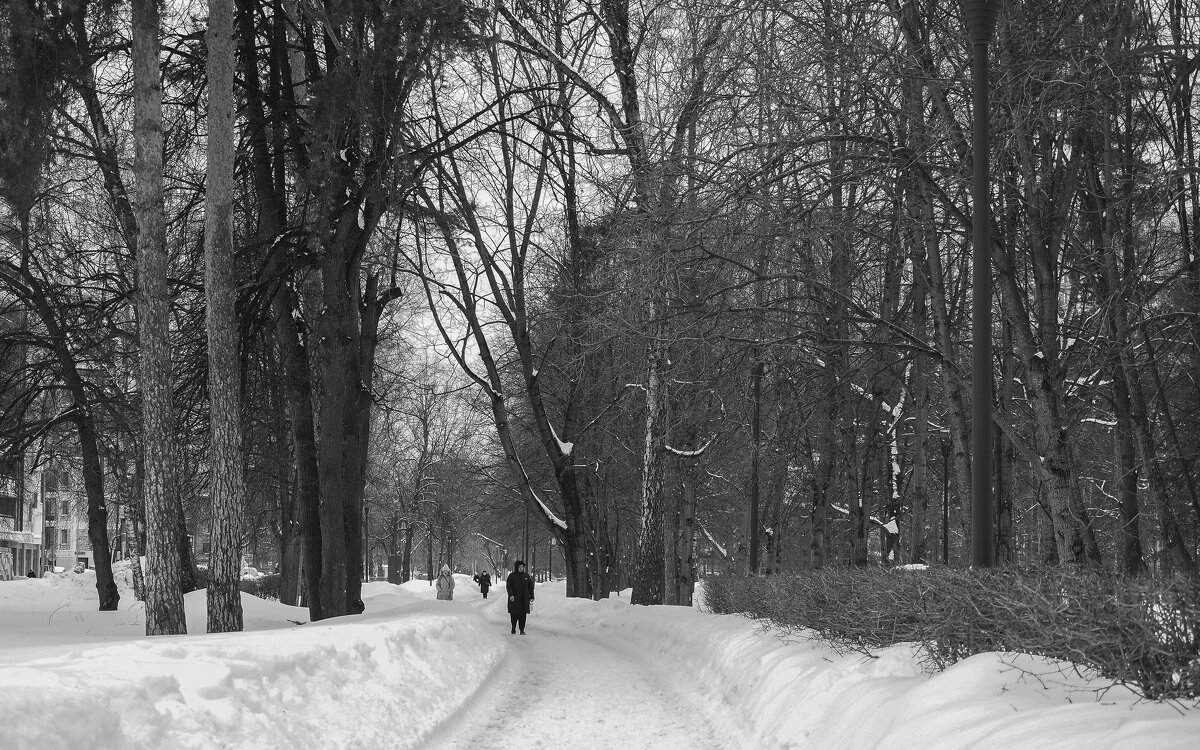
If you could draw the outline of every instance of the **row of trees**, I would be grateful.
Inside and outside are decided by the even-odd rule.
[[[1196,478],[1200,199],[1194,138],[1197,21],[1179,0],[1004,2],[992,67],[995,423],[972,425],[966,378],[971,238],[968,51],[957,6],[918,0],[754,0],[443,2],[211,3],[207,22],[154,7],[10,0],[3,7],[0,303],[18,324],[3,334],[23,361],[6,371],[5,445],[19,452],[70,429],[85,469],[94,549],[107,549],[105,478],[121,470],[141,489],[154,616],[156,633],[180,628],[186,525],[203,515],[213,533],[209,600],[233,614],[242,516],[272,518],[285,592],[303,592],[314,619],[362,611],[360,588],[373,549],[410,550],[417,534],[465,537],[530,516],[563,553],[569,595],[599,597],[632,582],[635,603],[687,603],[699,554],[731,570],[771,571],[836,563],[965,561],[971,430],[996,430],[997,545],[1002,561],[1100,564],[1125,572],[1194,572],[1200,524]],[[459,412],[438,427],[429,407],[458,388],[458,375],[414,376],[410,364],[429,355],[453,365],[466,381]],[[98,571],[102,607],[116,606],[110,572]],[[431,497],[479,500],[448,514]],[[206,477],[208,509],[189,503]],[[480,440],[479,419],[494,427],[495,445]]]
[[[965,561],[971,430],[995,430],[996,541],[1003,562],[1103,565],[1127,573],[1194,573],[1200,520],[1195,458],[1198,275],[1194,122],[1196,21],[1179,2],[1112,2],[1004,3],[992,67],[993,273],[996,283],[993,425],[972,425],[965,362],[970,361],[969,54],[957,7],[933,3],[560,2],[495,6],[485,53],[442,64],[433,80],[428,133],[465,142],[432,165],[417,188],[435,236],[415,232],[412,256],[451,347],[479,354],[459,361],[489,396],[498,432],[523,493],[567,550],[575,592],[605,595],[623,513],[638,536],[634,601],[677,602],[695,565],[694,525],[731,568],[776,569],[830,563]],[[560,505],[542,502],[545,486],[556,488]]]

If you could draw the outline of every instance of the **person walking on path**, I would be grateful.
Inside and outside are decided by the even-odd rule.
[[[438,600],[452,600],[455,582],[448,565],[443,564],[436,583]]]
[[[483,571],[475,576],[474,579],[479,586],[484,599],[487,598],[489,589],[491,586],[491,580],[490,575],[487,571]]]
[[[534,580],[524,571],[525,565],[522,561],[515,561],[512,571],[506,579],[506,588],[508,596],[508,610],[511,622],[511,633],[516,633],[519,625],[521,635],[525,635],[526,618],[531,609],[531,603],[534,598]]]

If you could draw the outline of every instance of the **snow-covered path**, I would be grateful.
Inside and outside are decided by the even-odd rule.
[[[427,743],[434,750],[533,748],[627,749],[682,748],[705,750],[738,746],[706,719],[721,707],[707,705],[656,664],[654,658],[634,645],[587,633],[560,616],[538,616],[537,602],[525,636],[506,634],[507,653],[477,693]],[[503,597],[483,601],[476,592],[468,592],[464,598],[477,599],[485,618],[501,629],[508,626]]]

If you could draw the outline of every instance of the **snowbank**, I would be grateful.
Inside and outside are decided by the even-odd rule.
[[[502,653],[501,636],[482,617],[457,603],[432,602],[383,583],[363,586],[370,614],[296,626],[297,616],[307,620],[307,611],[242,595],[248,633],[144,638],[143,605],[124,595],[119,613],[95,613],[95,598],[84,595],[88,577],[60,578],[14,582],[25,590],[0,586],[0,746],[8,750],[71,748],[289,748],[321,745],[332,747],[411,747],[458,709],[490,672]],[[203,591],[187,595],[185,604],[190,632],[203,633],[205,606]],[[59,611],[47,619],[48,608],[61,605]]]
[[[678,607],[632,607],[626,595],[597,603],[564,597],[562,581],[539,585],[527,637],[510,637],[502,596],[484,600],[466,575],[456,576],[456,601],[435,601],[436,589],[423,580],[396,586],[378,582],[363,586],[367,615],[303,624],[307,611],[243,596],[247,633],[203,635],[204,593],[196,591],[185,599],[191,636],[145,638],[143,605],[133,601],[123,569],[118,576],[123,598],[118,612],[95,612],[94,577],[72,572],[0,584],[0,747],[5,750],[97,748],[409,748],[422,746],[448,726],[476,725],[489,706],[508,706],[505,676],[548,647],[592,650],[596,667],[575,674],[551,695],[530,695],[551,677],[525,674],[529,697],[547,704],[533,737],[547,746],[561,746],[576,703],[614,707],[620,694],[602,692],[604,665],[620,661],[643,666],[638,681],[661,687],[672,716],[700,716],[712,730],[712,745],[721,747],[857,749],[914,746],[926,750],[975,748],[1193,748],[1200,733],[1200,711],[1140,701],[1129,691],[1074,673],[1069,665],[1029,657],[982,653],[932,677],[921,672],[907,646],[884,649],[875,658],[839,655],[811,641],[785,642],[743,618]],[[595,724],[569,740],[570,747],[611,747],[612,729]],[[634,710],[611,719],[638,723]],[[639,735],[644,747],[657,748],[651,735]]]
[[[923,750],[959,750],[976,747],[1031,748],[1195,748],[1200,731],[1200,711],[1142,701],[1131,691],[1077,674],[1071,665],[1022,655],[980,654],[933,676],[922,673],[909,646],[882,649],[875,658],[838,654],[820,644],[805,640],[785,642],[740,616],[710,614],[678,607],[631,607],[627,596],[594,604],[564,599],[557,603],[539,588],[538,597],[544,608],[562,606],[574,627],[608,631],[614,644],[656,660],[663,671],[678,675],[680,682],[718,705],[727,705],[728,734],[747,737],[746,748],[836,748],[919,747]]]

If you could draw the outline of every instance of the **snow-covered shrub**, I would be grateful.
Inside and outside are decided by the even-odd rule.
[[[242,577],[239,583],[240,590],[244,592],[263,599],[278,600],[280,591],[280,574],[260,574],[256,577]],[[207,588],[208,576],[208,570],[198,570],[197,583],[198,588]]]
[[[263,599],[278,600],[280,592],[280,576],[276,574],[264,574],[252,579],[243,578],[238,585],[241,591]]]
[[[1064,567],[1055,569],[978,571],[938,568],[918,572],[877,569],[825,569],[788,576],[707,578],[703,604],[712,612],[739,613],[765,621],[784,634],[818,638],[842,650],[867,653],[899,642],[919,642],[927,667],[935,671],[973,655],[986,652],[1028,653],[1066,660],[1133,687],[1149,698],[1200,698],[1200,583],[1189,580],[1154,581],[1119,578],[1096,572]]]

